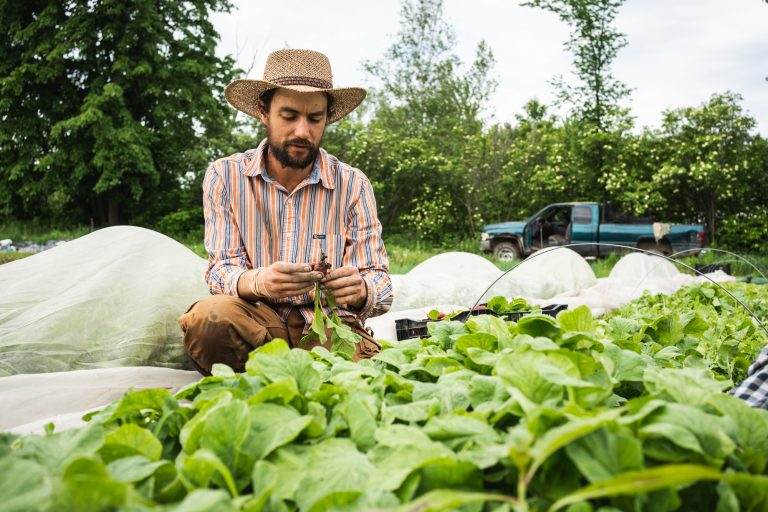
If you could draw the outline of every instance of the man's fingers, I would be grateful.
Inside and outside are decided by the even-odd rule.
[[[346,266],[331,270],[327,275],[323,281],[328,281],[333,280],[344,277],[359,274],[359,270],[355,267],[351,266]]]
[[[311,265],[304,263],[295,263],[279,261],[272,264],[270,268],[271,268],[281,273],[291,274],[292,273],[311,272]]]
[[[335,296],[346,293],[355,292],[361,287],[361,280],[353,277],[342,278],[321,284],[322,287],[330,292]]]

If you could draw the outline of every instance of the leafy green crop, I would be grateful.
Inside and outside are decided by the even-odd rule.
[[[472,316],[466,323],[450,320],[429,323],[430,337],[386,344],[377,358],[354,363],[347,355],[316,348],[311,352],[290,349],[284,340],[275,340],[253,352],[242,375],[222,365],[215,365],[212,374],[172,395],[160,388],[134,392],[92,415],[84,428],[40,435],[0,437],[0,488],[2,510],[149,510],[346,511],[369,510],[424,511],[568,511],[768,510],[768,411],[753,409],[725,392],[742,371],[741,358],[752,358],[767,336],[712,286],[694,286],[670,298],[646,296],[603,320],[594,320],[586,307],[561,312],[556,319],[534,313],[515,323],[490,315]],[[730,287],[764,318],[767,292],[751,284]]]
[[[323,292],[320,284],[316,282],[314,290],[314,314],[313,321],[310,326],[310,330],[300,341],[300,344],[312,339],[317,339],[324,343],[328,341],[327,329],[331,331],[330,339],[332,353],[342,353],[352,356],[355,352],[355,347],[361,340],[361,336],[356,333],[341,320],[335,311],[336,305],[335,298]],[[331,314],[328,314],[323,306],[324,299]]]

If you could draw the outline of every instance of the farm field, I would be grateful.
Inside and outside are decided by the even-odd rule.
[[[0,438],[0,466],[7,477],[0,486],[6,504],[14,510],[35,509],[80,510],[124,507],[133,510],[313,510],[649,510],[745,510],[768,502],[768,411],[752,408],[726,392],[741,380],[768,337],[755,320],[723,290],[710,284],[686,287],[672,297],[647,295],[596,321],[585,307],[559,313],[556,319],[535,313],[513,322],[491,315],[472,316],[468,321],[445,320],[429,324],[430,337],[387,344],[376,359],[353,363],[345,356],[319,349],[309,352],[290,348],[278,339],[253,352],[242,375],[220,364],[213,374],[171,396],[165,389],[135,391],[91,416],[85,428],[18,437],[7,433]],[[731,282],[726,288],[763,319],[768,318],[768,290],[763,286]],[[491,305],[499,314],[522,307],[498,298]]]

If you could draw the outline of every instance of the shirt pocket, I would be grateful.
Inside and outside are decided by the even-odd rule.
[[[327,262],[331,264],[331,270],[337,269],[343,265],[343,262],[346,240],[344,236],[336,234],[324,233],[306,233],[307,242],[306,247],[310,247],[307,262],[314,263],[320,262],[322,253],[327,254]]]

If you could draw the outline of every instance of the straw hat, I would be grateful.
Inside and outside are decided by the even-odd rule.
[[[271,89],[284,88],[302,92],[327,92],[333,99],[331,110],[327,120],[328,124],[335,122],[347,115],[359,105],[366,96],[366,90],[361,88],[333,88],[330,62],[324,54],[316,51],[300,49],[284,49],[273,52],[268,56],[262,80],[248,79],[235,80],[225,88],[225,97],[233,107],[253,117],[258,117],[257,101],[261,94]]]

